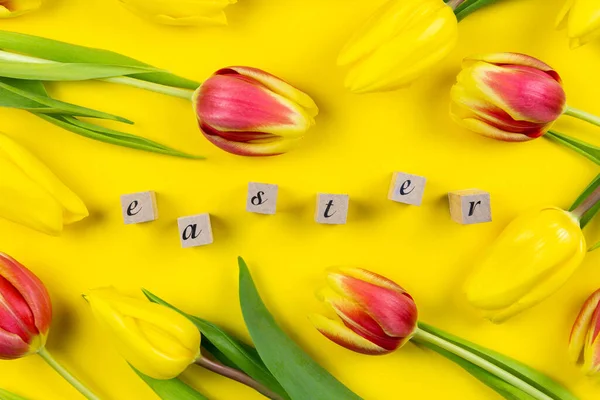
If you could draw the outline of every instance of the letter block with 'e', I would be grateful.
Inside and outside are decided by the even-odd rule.
[[[248,185],[248,193],[247,197],[246,210],[250,212],[262,214],[267,214],[271,215],[276,213],[276,208],[278,192],[278,185],[250,182]]]
[[[472,224],[489,222],[492,220],[491,211],[491,205],[490,194],[482,190],[472,189],[467,190],[456,191],[448,193],[451,218],[456,222],[463,224]]]
[[[346,224],[349,205],[349,196],[340,194],[323,194],[319,193],[317,196],[317,201],[315,217],[316,222],[323,224]]]
[[[388,194],[388,199],[397,202],[413,205],[420,206],[422,202],[426,181],[425,177],[399,172],[394,172]]]
[[[182,247],[186,248],[207,245],[213,243],[213,236],[209,213],[199,214],[200,215],[187,216],[178,218],[178,223],[179,235]]]
[[[152,221],[156,220],[158,217],[158,212],[155,192],[151,191],[122,195],[120,199],[121,203],[122,213],[125,224],[134,224]]]

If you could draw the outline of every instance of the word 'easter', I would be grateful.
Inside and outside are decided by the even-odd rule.
[[[492,221],[490,193],[481,190],[470,189],[448,193],[451,219],[461,224],[474,224]],[[123,217],[125,224],[136,224],[157,220],[158,212],[155,193],[151,191],[121,195],[121,205]],[[213,243],[213,236],[209,213],[181,217],[177,219],[181,246],[185,248],[207,245]],[[398,172],[394,172],[388,194],[388,199],[396,202],[418,206],[422,204],[426,181],[425,177]],[[349,205],[349,196],[345,194],[335,194],[317,193],[315,212],[315,222],[322,224],[338,225],[347,223]],[[248,188],[246,207],[247,212],[271,215],[276,213],[278,193],[278,185],[250,182]]]

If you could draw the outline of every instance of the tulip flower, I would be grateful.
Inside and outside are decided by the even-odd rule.
[[[49,331],[52,318],[52,306],[49,294],[43,283],[28,269],[7,254],[0,253],[0,359],[9,360],[21,358],[29,355],[38,354],[53,368],[87,398],[91,400],[99,400],[96,396],[72,375],[53,358],[45,347],[46,341]]]
[[[0,18],[11,18],[16,17],[29,12],[39,9],[42,3],[42,0],[0,0]]]
[[[328,273],[328,280],[331,290],[324,291],[322,298],[334,311],[338,315],[342,322],[335,321],[320,315],[312,315],[311,319],[316,328],[324,335],[336,343],[354,351],[366,354],[386,354],[401,347],[410,340],[416,330],[417,318],[417,308],[411,296],[402,288],[386,278],[366,270],[357,268],[350,268]]]
[[[418,312],[414,300],[404,289],[394,282],[378,274],[359,268],[346,268],[331,271],[328,275],[329,286],[321,297],[342,322],[317,314],[309,317],[318,331],[333,342],[355,352],[370,355],[389,354],[410,341],[431,349],[455,362],[475,377],[502,395],[511,394],[510,398],[547,400],[552,398],[575,399],[567,390],[551,379],[521,363],[418,321]]]
[[[112,339],[121,355],[137,370],[155,379],[170,379],[179,375],[200,356],[200,334],[197,328],[186,318],[180,314],[168,308],[146,301],[121,295],[115,290],[111,288],[102,288],[89,291],[85,298],[88,302],[94,315]]]
[[[88,216],[88,211],[81,199],[61,182],[47,167],[24,148],[5,135],[0,133],[0,170],[2,177],[0,184],[2,195],[0,199],[0,216],[12,221],[48,234],[57,235],[61,233],[64,225],[74,223]]]
[[[318,108],[312,99],[306,94],[280,79],[259,69],[247,67],[229,67],[218,71],[201,85],[195,93],[193,99],[199,125],[202,132],[209,141],[220,148],[233,154],[249,156],[261,156],[282,154],[294,147],[302,138],[307,130],[315,124],[314,118],[318,113]]]
[[[600,37],[600,3],[594,0],[567,0],[559,14],[556,21],[556,25],[558,29],[566,28],[570,39],[570,44],[572,48],[576,48]]]
[[[458,37],[458,21],[479,8],[495,0],[477,0],[473,1],[457,0],[390,0],[379,9],[357,30],[341,51],[337,61],[338,65],[349,68],[345,81],[345,86],[354,93],[362,93],[394,90],[407,86],[436,67],[455,47]]]
[[[600,373],[600,290],[596,290],[585,302],[573,326],[569,341],[569,356],[574,363],[581,366],[583,371],[588,375],[594,375]]]
[[[154,22],[170,25],[188,26],[195,25],[227,25],[227,20],[224,10],[228,5],[236,3],[238,0],[119,0],[126,8],[133,12]]]

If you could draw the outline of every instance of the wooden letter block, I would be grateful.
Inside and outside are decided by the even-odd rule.
[[[426,181],[425,177],[399,172],[394,172],[390,186],[388,195],[388,199],[397,202],[413,205],[420,206],[422,202]]]
[[[278,192],[278,186],[273,184],[267,184],[251,182],[248,185],[248,193],[246,207],[246,211],[261,214],[269,214],[271,215],[276,213],[276,207]]]
[[[456,191],[448,193],[451,218],[456,222],[463,224],[472,224],[488,222],[492,221],[491,210],[491,202],[489,193],[481,190],[473,189]]]
[[[186,248],[207,245],[213,243],[213,237],[209,213],[177,218],[180,238],[182,247]]]
[[[156,197],[155,192],[151,191],[137,193],[124,195],[120,197],[123,218],[125,224],[134,224],[152,221],[156,220],[158,217],[158,211],[156,203]]]
[[[315,218],[316,222],[323,224],[345,224],[347,220],[347,216],[349,204],[349,195],[333,194],[323,194],[319,193],[317,196],[317,202]]]

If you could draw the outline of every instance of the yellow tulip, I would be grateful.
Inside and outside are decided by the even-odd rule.
[[[9,18],[16,17],[23,14],[33,11],[37,10],[42,4],[42,0],[0,0],[0,18]]]
[[[478,262],[465,287],[468,300],[473,306],[485,312],[486,316],[494,322],[501,322],[542,301],[559,289],[569,278],[583,261],[586,253],[586,242],[577,218],[573,214],[555,207],[549,207],[526,213],[512,221]]]
[[[391,90],[406,86],[427,72],[444,59],[455,46],[458,36],[457,19],[452,8],[440,0],[392,0],[380,8],[355,34],[340,53],[338,60],[340,66],[350,66],[344,85],[353,92],[360,93]]]
[[[43,163],[21,146],[5,135],[0,133],[0,185],[0,216],[12,221],[48,234],[57,235],[62,231],[64,225],[78,221],[88,216],[88,211],[81,199],[61,182]]]
[[[201,336],[196,326],[186,318],[174,310],[158,304],[143,300],[122,295],[113,288],[100,288],[89,291],[85,298],[89,303],[95,317],[111,337],[118,351],[131,365],[144,374],[156,379],[164,380],[174,378],[180,374],[200,356]]]
[[[227,25],[227,20],[224,10],[228,5],[236,3],[238,0],[119,0],[123,5],[131,11],[153,21],[161,24],[187,26],[194,25]]]
[[[600,2],[597,0],[567,0],[563,8],[557,17],[556,24],[557,28],[561,29],[566,27],[570,41],[571,47],[575,48],[585,44],[600,36]]]

